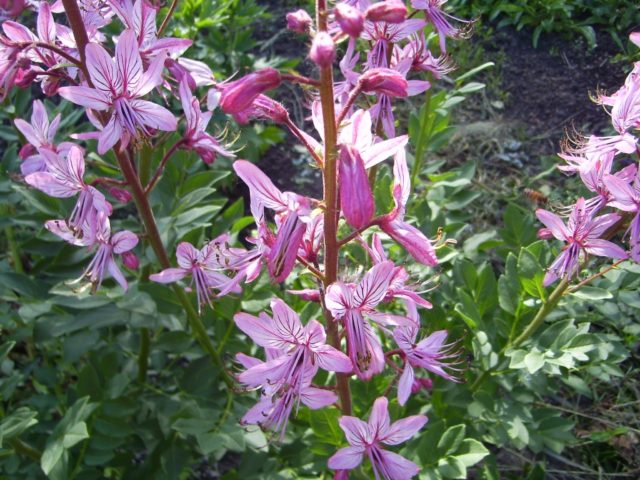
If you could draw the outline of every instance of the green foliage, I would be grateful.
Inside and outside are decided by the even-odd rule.
[[[586,0],[531,0],[524,2],[514,2],[507,0],[454,0],[448,3],[456,15],[482,19],[495,23],[498,28],[510,26],[517,30],[526,29],[531,31],[533,44],[537,46],[540,35],[553,32],[578,36],[582,36],[590,47],[594,47],[597,41],[594,26],[607,29],[621,47],[627,33],[640,22],[640,11],[637,7],[637,3],[631,0],[611,0],[602,2]]]

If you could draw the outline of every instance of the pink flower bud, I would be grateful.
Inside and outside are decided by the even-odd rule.
[[[632,32],[629,37],[630,41],[636,45],[636,46],[640,47],[640,32]]]
[[[366,227],[375,213],[375,204],[364,162],[359,152],[353,146],[347,145],[343,145],[340,150],[339,167],[339,186],[340,192],[341,208],[347,221],[353,228],[358,229]]]
[[[281,77],[279,71],[269,67],[254,72],[239,79],[221,86],[222,90],[220,101],[220,105],[223,111],[230,114],[238,113],[249,108],[255,99],[261,94],[271,89],[277,88],[281,82]]]
[[[139,260],[136,254],[130,251],[128,251],[121,254],[124,266],[129,269],[134,270],[139,269]]]
[[[335,58],[335,46],[333,40],[329,34],[325,32],[318,32],[313,41],[309,54],[309,58],[320,67],[326,67],[331,66]]]
[[[302,9],[293,12],[289,12],[286,16],[287,24],[287,28],[298,33],[305,33],[309,31],[312,23],[312,19],[306,11]]]
[[[414,378],[414,381],[412,385],[411,391],[412,395],[417,393],[421,390],[431,390],[433,383],[431,379],[427,378]]]
[[[537,233],[537,238],[544,240],[548,240],[553,238],[553,234],[549,228],[540,228]]]
[[[407,14],[407,10],[406,6],[402,0],[387,0],[376,3],[368,8],[365,13],[366,19],[370,21],[377,22],[383,21],[389,23],[401,23],[405,21]]]
[[[408,94],[408,82],[401,73],[395,70],[387,68],[377,68],[366,71],[360,78],[359,82],[362,89],[365,93],[375,93],[387,95],[393,97],[406,97]]]
[[[26,144],[20,148],[18,155],[23,160],[29,157],[38,153],[36,148],[32,145],[30,144]]]
[[[335,6],[334,11],[335,18],[341,29],[344,33],[354,38],[359,37],[363,30],[364,26],[364,16],[359,10],[345,3],[340,3]]]
[[[110,187],[108,190],[109,194],[115,198],[118,202],[125,204],[130,202],[132,198],[131,193],[126,190],[120,188],[114,187]]]

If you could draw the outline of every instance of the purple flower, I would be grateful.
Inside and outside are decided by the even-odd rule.
[[[172,57],[176,57],[180,55],[192,44],[192,40],[171,37],[157,38],[156,20],[157,8],[152,5],[146,0],[137,0],[133,4],[131,0],[108,0],[110,5],[127,28],[131,30],[135,33],[135,40],[143,59],[148,60],[153,58],[161,52],[168,52]]]
[[[618,176],[608,175],[604,177],[604,183],[608,189],[612,198],[609,202],[608,205],[623,211],[635,213],[633,220],[631,222],[627,233],[629,237],[632,257],[636,262],[640,262],[640,179],[637,172],[632,184]]]
[[[390,324],[390,316],[378,313],[373,310],[385,297],[394,272],[394,264],[389,261],[376,265],[365,274],[361,282],[357,285],[337,282],[328,287],[325,298],[326,307],[336,320],[341,320],[345,328],[347,338],[347,350],[359,378],[365,380],[382,371],[384,364],[384,356],[379,338],[374,332],[370,324],[365,320],[364,315],[382,324]]]
[[[220,145],[217,139],[205,132],[206,128],[211,117],[211,112],[201,113],[198,99],[192,95],[187,82],[184,78],[180,84],[179,91],[186,122],[186,130],[183,139],[184,144],[186,148],[193,150],[200,156],[205,163],[209,164],[213,163],[217,155],[221,155],[225,157],[234,157],[233,154]]]
[[[188,276],[192,276],[192,284],[195,284],[196,293],[200,310],[205,303],[211,304],[212,295],[211,288],[224,288],[230,280],[218,271],[223,268],[219,261],[216,249],[214,246],[215,240],[205,245],[201,250],[196,249],[193,245],[187,242],[182,242],[178,245],[176,253],[178,268],[168,268],[159,273],[150,275],[148,279],[160,283],[172,283],[180,280]]]
[[[340,418],[339,423],[350,445],[337,451],[328,461],[328,467],[337,470],[349,470],[360,466],[365,455],[369,458],[376,479],[395,480],[409,480],[419,473],[420,469],[418,465],[397,454],[384,449],[383,445],[393,446],[405,442],[415,435],[428,421],[427,416],[421,415],[412,416],[391,423],[388,411],[388,400],[384,397],[378,397],[374,403],[369,419],[367,423],[355,417],[345,416]]]
[[[393,194],[395,202],[395,207],[392,212],[385,216],[380,223],[381,229],[397,242],[405,248],[410,255],[414,257],[417,261],[425,265],[434,266],[438,264],[437,256],[434,249],[429,240],[421,231],[405,222],[404,217],[406,205],[410,192],[410,180],[409,173],[406,162],[406,154],[403,148],[396,153],[394,161],[394,179]]]
[[[33,109],[30,124],[21,118],[14,121],[16,127],[24,136],[34,150],[47,149],[64,156],[68,155],[69,149],[75,144],[68,142],[63,142],[58,146],[55,145],[54,140],[61,118],[60,114],[56,115],[50,123],[43,103],[39,100],[33,101]],[[26,157],[21,165],[21,171],[23,175],[46,170],[46,163],[41,153],[37,153]]]
[[[411,4],[414,9],[424,11],[427,19],[434,27],[438,33],[440,41],[440,50],[444,53],[446,50],[446,37],[455,38],[462,38],[467,35],[472,22],[466,21],[445,13],[443,7],[447,0],[411,0]],[[451,21],[460,22],[467,25],[463,28],[457,28],[452,25]]]
[[[100,134],[98,144],[98,154],[104,154],[120,140],[122,148],[126,147],[132,139],[138,139],[140,135],[151,136],[151,128],[166,131],[174,131],[177,127],[177,122],[172,113],[163,107],[139,98],[145,95],[162,82],[162,71],[164,67],[164,56],[160,54],[155,57],[148,68],[144,73],[134,31],[128,29],[120,35],[116,48],[115,62],[101,45],[90,43],[86,48],[87,67],[95,88],[83,86],[72,86],[60,88],[59,92],[62,97],[82,106],[99,111],[109,111],[109,120]]]
[[[102,212],[107,217],[111,214],[112,208],[103,195],[94,187],[85,183],[83,179],[85,166],[82,150],[76,146],[71,146],[65,158],[50,150],[41,149],[40,153],[44,159],[46,170],[29,174],[25,177],[25,181],[30,185],[53,197],[60,198],[67,198],[79,194],[78,200],[73,210],[68,223],[72,229],[80,229],[85,223],[94,224],[93,217]]]
[[[309,31],[313,21],[309,14],[303,9],[298,10],[293,12],[286,13],[287,28],[298,33],[305,33]]]
[[[401,23],[405,21],[407,14],[407,9],[403,0],[387,0],[385,1],[378,2],[368,7],[365,13],[366,19],[373,22],[386,22],[392,24]]]
[[[357,9],[345,3],[338,3],[334,8],[334,13],[335,19],[343,33],[355,38],[359,37],[363,30],[364,26],[364,15]]]
[[[415,292],[414,286],[408,284],[410,277],[405,268],[401,266],[394,267],[394,272],[387,291],[384,301],[390,301],[395,298],[401,299],[424,308],[430,309],[433,305]],[[382,263],[389,260],[385,252],[379,235],[373,233],[372,240],[372,245],[370,248],[363,240],[361,243],[372,259],[374,264]],[[416,325],[419,325],[419,320],[416,320]]]
[[[264,216],[262,212],[265,207],[275,211],[278,229],[273,243],[269,244],[270,250],[267,259],[267,264],[270,275],[276,282],[283,282],[294,267],[299,248],[304,236],[310,213],[310,199],[291,192],[281,192],[259,168],[245,160],[237,160],[233,166],[237,174],[249,187],[251,198],[251,209],[258,223],[262,222]]]
[[[93,286],[93,292],[100,287],[107,271],[125,291],[128,287],[127,281],[115,261],[114,254],[122,255],[134,248],[138,242],[138,236],[127,230],[111,234],[109,218],[101,212],[95,219],[93,223],[86,222],[82,225],[84,233],[81,239],[70,242],[77,245],[86,246],[97,246],[96,253],[82,276],[87,277]],[[66,241],[78,239],[76,235],[69,230],[64,221],[53,220],[46,223],[46,228]]]
[[[320,408],[337,401],[334,393],[311,386],[311,381],[319,368],[329,371],[348,373],[352,371],[352,364],[347,356],[326,343],[326,336],[323,326],[313,319],[303,327],[297,314],[281,300],[276,298],[271,303],[273,319],[264,313],[257,317],[244,313],[237,313],[234,318],[237,326],[257,344],[267,350],[267,361],[249,360],[244,355],[241,360],[247,369],[237,377],[239,381],[250,388],[263,388],[263,396],[260,402],[243,417],[243,423],[259,423],[283,435],[293,405],[300,400],[311,408]]]
[[[451,350],[453,344],[446,344],[447,330],[436,331],[420,341],[416,342],[419,331],[419,323],[414,326],[399,326],[393,331],[393,336],[405,359],[404,369],[398,384],[398,404],[404,405],[412,392],[416,379],[414,368],[422,368],[451,381],[458,382],[456,378],[444,369],[452,366],[442,361],[455,357]],[[410,315],[420,322],[414,306],[408,306],[412,311]]]
[[[567,243],[562,252],[549,267],[545,276],[543,284],[547,286],[554,282],[559,278],[570,278],[576,275],[580,267],[580,253],[619,259],[627,258],[626,252],[620,247],[609,241],[599,238],[621,218],[616,214],[607,214],[593,218],[593,214],[586,207],[584,198],[580,198],[576,203],[566,226],[560,217],[548,211],[541,209],[536,210],[536,216],[550,231],[555,238]]]

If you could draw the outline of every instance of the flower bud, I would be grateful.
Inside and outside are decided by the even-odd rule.
[[[30,144],[26,144],[21,147],[21,148],[18,153],[19,157],[23,160],[38,153],[37,148]]]
[[[359,37],[363,30],[364,26],[364,16],[359,10],[345,3],[340,3],[335,6],[334,11],[335,19],[343,32],[348,35],[355,38]]]
[[[306,11],[302,9],[293,12],[289,12],[286,16],[287,24],[287,28],[298,33],[305,33],[309,31],[312,23],[312,19]]]
[[[414,394],[418,393],[421,389],[427,390],[431,390],[432,388],[433,383],[431,379],[427,378],[419,378],[415,377],[414,380],[413,385],[412,383],[411,393]]]
[[[365,13],[366,19],[370,21],[377,22],[383,21],[389,23],[401,23],[405,21],[407,13],[407,9],[406,6],[402,0],[387,0],[376,3],[368,8]]]
[[[362,89],[365,93],[375,93],[387,95],[393,97],[406,97],[408,94],[408,82],[401,73],[395,70],[387,68],[377,68],[366,71],[360,78],[359,82]]]
[[[121,256],[123,261],[123,265],[128,269],[135,270],[139,268],[139,260],[136,254],[130,251],[128,251],[121,254]]]
[[[629,37],[630,41],[636,45],[636,46],[640,47],[640,32],[632,32]]]
[[[115,198],[118,202],[125,204],[130,202],[132,198],[131,193],[126,190],[120,188],[114,187],[110,187],[108,190],[109,194]]]
[[[309,58],[320,67],[326,67],[331,66],[335,58],[335,46],[333,40],[329,34],[325,32],[318,32],[313,41],[309,54]]]
[[[537,233],[537,238],[538,238],[542,240],[549,240],[553,238],[553,234],[549,228],[540,228]]]
[[[367,226],[375,212],[375,204],[364,162],[358,150],[352,146],[348,145],[343,145],[340,150],[339,165],[339,186],[341,205],[341,209],[349,225],[356,229],[361,229]]]
[[[225,85],[220,85],[222,92],[220,100],[220,106],[225,113],[231,114],[238,113],[250,107],[254,100],[261,94],[268,90],[276,88],[281,84],[281,76],[279,72],[272,68],[268,67],[252,73]]]

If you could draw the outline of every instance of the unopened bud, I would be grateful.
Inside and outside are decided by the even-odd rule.
[[[366,19],[370,21],[377,22],[383,21],[389,23],[401,23],[405,21],[407,14],[407,9],[405,3],[401,0],[387,0],[376,3],[368,8],[365,13]]]
[[[421,390],[431,390],[433,383],[431,379],[427,378],[414,378],[414,381],[411,388],[412,394],[416,394],[417,393]]]
[[[335,6],[334,11],[335,19],[343,32],[348,35],[355,38],[359,37],[363,30],[364,26],[364,16],[359,10],[345,3],[340,3]]]
[[[387,95],[393,97],[406,97],[408,94],[408,82],[401,73],[395,70],[387,68],[377,68],[366,71],[360,78],[359,82],[362,89],[365,93],[375,93]]]
[[[636,46],[640,47],[640,32],[632,32],[629,37],[630,41],[636,45]]]
[[[126,190],[120,188],[114,187],[110,187],[108,190],[109,194],[115,198],[118,202],[125,204],[130,202],[132,198],[131,193]]]
[[[245,76],[240,79],[222,86],[222,92],[220,100],[220,105],[224,112],[231,114],[238,113],[250,107],[254,100],[261,94],[271,89],[277,88],[281,82],[281,76],[279,72],[272,68],[268,67],[257,71]]]
[[[331,66],[335,58],[335,46],[333,40],[329,34],[325,32],[318,32],[313,41],[309,54],[309,58],[320,67],[326,67]]]
[[[306,11],[302,9],[293,12],[289,12],[286,16],[287,24],[287,28],[298,33],[305,33],[309,31],[312,23],[312,19]]]
[[[537,233],[537,237],[540,239],[544,240],[548,240],[553,238],[553,234],[549,228],[540,228]]]
[[[121,254],[122,260],[125,267],[131,270],[135,270],[139,268],[139,260],[136,254],[130,251],[128,251]]]
[[[19,157],[24,160],[25,159],[29,157],[38,153],[37,148],[30,144],[24,144],[26,145],[22,146],[18,153]]]

